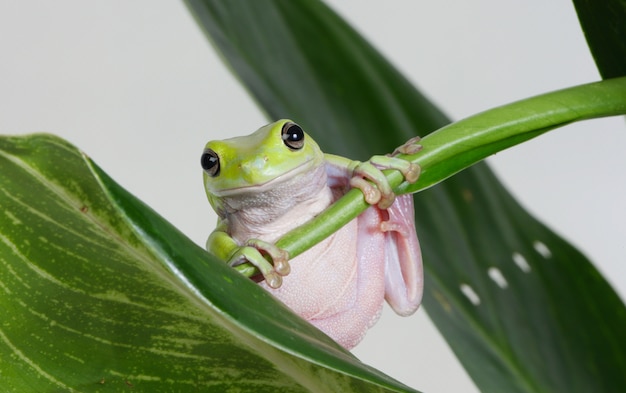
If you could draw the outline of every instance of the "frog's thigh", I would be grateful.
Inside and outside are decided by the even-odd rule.
[[[358,263],[352,293],[345,293],[343,298],[353,298],[352,302],[332,315],[324,318],[310,320],[310,322],[349,350],[360,342],[369,328],[379,319],[384,299],[385,288],[384,255],[384,235],[380,232],[379,227],[381,220],[380,212],[374,208],[370,208],[358,217],[358,240],[356,246],[357,257]]]

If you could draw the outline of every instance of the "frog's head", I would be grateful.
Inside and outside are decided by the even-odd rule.
[[[298,176],[303,176],[324,163],[324,156],[318,145],[297,124],[290,120],[284,119],[264,126],[248,136],[232,138],[220,141],[212,141],[208,142],[201,157],[201,164],[204,170],[204,183],[207,194],[212,202],[219,198],[249,193],[261,192],[282,179],[288,180]]]

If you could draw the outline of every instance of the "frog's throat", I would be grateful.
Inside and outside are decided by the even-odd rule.
[[[248,190],[227,196],[220,197],[222,211],[224,216],[239,215],[245,222],[270,221],[301,205],[317,198],[324,189],[328,188],[325,164],[306,171],[305,175],[291,175],[278,181],[274,179],[270,182],[264,184],[262,188],[254,188],[254,192],[247,192]]]

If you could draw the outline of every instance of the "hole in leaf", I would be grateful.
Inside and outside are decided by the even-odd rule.
[[[531,268],[524,256],[517,252],[513,252],[512,258],[515,263],[523,272],[528,273],[531,271]]]
[[[498,268],[492,267],[488,269],[488,274],[491,279],[501,288],[504,289],[508,287],[508,283],[502,273]]]
[[[478,306],[480,303],[480,299],[479,297],[473,289],[472,287],[466,284],[461,284],[460,287],[461,292],[464,294],[473,305]]]
[[[551,258],[552,254],[551,251],[543,242],[536,240],[533,244],[534,249],[546,259]]]

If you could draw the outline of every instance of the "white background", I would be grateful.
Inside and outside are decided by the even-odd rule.
[[[268,122],[222,64],[181,3],[149,0],[92,2],[78,0],[34,1],[0,1],[0,134],[19,134],[41,131],[51,132],[66,138],[91,155],[111,176],[182,230],[201,245],[216,221],[203,192],[199,156],[207,140],[247,134]],[[535,94],[599,79],[569,0],[543,1],[408,1],[366,2],[355,0],[333,0],[331,4],[454,119]],[[625,265],[626,195],[626,132],[623,119],[615,118],[568,126],[489,159],[499,176],[530,211],[590,256],[624,299],[626,292]],[[362,360],[425,392],[473,392],[477,391],[423,311],[405,320],[386,310],[382,319],[355,352]]]

